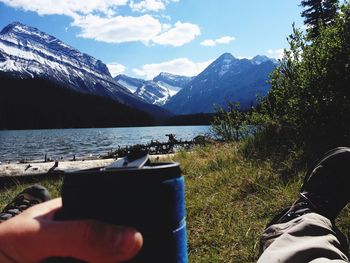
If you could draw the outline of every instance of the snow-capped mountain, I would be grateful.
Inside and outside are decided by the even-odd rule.
[[[160,86],[155,82],[151,80],[146,82],[146,80],[129,77],[121,74],[122,75],[117,75],[114,79],[122,86],[126,88],[135,95],[144,101],[150,104],[159,105],[159,106],[164,105],[166,101],[170,98],[170,93],[168,89]]]
[[[194,77],[191,77],[176,75],[168,73],[162,72],[152,80],[157,83],[160,87],[163,87],[168,89],[171,96],[173,96],[179,91],[187,85]]]
[[[114,84],[107,68],[102,62],[67,45],[54,37],[44,33],[35,28],[26,26],[19,23],[12,23],[4,28],[0,33],[0,48],[1,54],[0,71],[20,73],[24,77],[28,77],[43,76],[59,82],[63,82],[69,85],[74,90],[85,93],[94,93],[109,92],[103,90],[97,83],[107,87],[113,86]],[[84,85],[79,81],[84,78]]]
[[[147,102],[152,104],[159,105],[164,105],[166,102],[171,96],[171,95],[168,89],[164,87],[160,86],[156,83],[152,81],[149,81],[144,85],[140,87],[136,90],[134,94],[143,99]]]
[[[16,22],[8,25],[0,33],[0,72],[5,72],[18,78],[40,78],[52,81],[66,88],[82,93],[97,95],[105,97],[127,105],[133,107],[150,112],[163,110],[148,105],[135,96],[127,89],[120,85],[112,78],[106,65],[101,61],[79,51],[57,39],[35,28]]]
[[[159,106],[163,105],[173,96],[180,90],[188,84],[192,78],[188,77],[174,75],[169,73],[161,73],[152,80],[146,80],[129,77],[125,75],[119,75],[115,77],[115,80],[121,85],[128,89],[136,95],[145,101],[151,104],[159,105]]]
[[[276,65],[276,60],[263,56],[257,56],[252,59],[238,59],[234,57],[229,53],[225,53],[211,64],[165,104],[165,108],[177,114],[186,114],[214,112],[216,106],[226,107],[228,102],[240,102],[241,108],[246,109],[256,104],[256,95],[265,96],[269,90],[268,77]]]
[[[118,74],[114,79],[122,86],[126,88],[131,92],[133,93],[136,92],[137,89],[141,87],[147,83],[148,82],[142,79],[134,78],[133,78],[123,74]]]

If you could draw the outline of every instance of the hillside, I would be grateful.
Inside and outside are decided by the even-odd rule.
[[[154,120],[151,115],[106,98],[89,94],[83,94],[70,90],[62,88],[61,86],[50,81],[39,79],[16,79],[4,74],[0,74],[1,87],[0,106],[0,129],[28,129],[51,128],[71,128],[96,127],[144,126],[154,124]]]

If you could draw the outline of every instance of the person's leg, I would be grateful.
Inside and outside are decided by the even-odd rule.
[[[276,216],[266,228],[261,239],[261,256],[258,263],[273,262],[325,262],[329,261],[336,262],[349,262],[348,249],[346,239],[334,225],[335,219],[344,206],[350,201],[350,191],[348,191],[350,184],[350,148],[337,148],[327,153],[315,166],[307,175],[301,189],[299,199],[288,209]]]
[[[271,263],[276,262],[313,262],[313,260],[322,260],[322,262],[327,262],[327,260],[331,260],[335,262],[348,262],[347,249],[347,245],[346,241],[342,235],[333,225],[331,221],[323,216],[316,213],[307,213],[307,214],[297,217],[285,223],[275,224],[270,226],[264,231],[261,242],[263,252],[258,262],[263,263],[267,262]]]
[[[47,189],[44,187],[40,185],[34,185],[32,186],[27,188],[20,193],[4,208],[0,214],[0,223],[9,219],[21,213],[21,212],[34,205],[37,204],[50,200],[50,195]]]

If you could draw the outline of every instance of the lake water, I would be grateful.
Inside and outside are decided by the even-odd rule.
[[[165,135],[170,133],[175,134],[177,139],[190,140],[196,136],[202,134],[202,135],[210,133],[210,126],[161,126],[159,127],[144,127],[122,128],[105,128],[83,129],[66,129],[34,130],[4,131],[0,131],[0,162],[13,161],[18,161],[23,159],[32,160],[44,160],[45,154],[52,159],[58,159],[62,157],[65,159],[71,159],[75,154],[77,158],[93,157],[97,157],[118,148],[118,146],[123,146],[148,143],[152,140],[157,140],[165,143],[168,139]]]

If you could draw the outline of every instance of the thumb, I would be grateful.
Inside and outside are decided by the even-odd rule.
[[[34,212],[42,212],[43,208],[38,205],[25,212],[5,222],[1,223],[0,228],[0,263],[19,262],[40,262],[44,259],[51,257],[71,257],[93,263],[110,263],[121,262],[130,259],[135,256],[142,246],[143,240],[141,234],[134,229],[126,227],[120,227],[90,220],[78,221],[54,221],[45,215],[33,217]]]
[[[46,244],[47,250],[46,256],[65,257],[71,257],[89,262],[121,262],[133,258],[141,248],[143,240],[141,234],[134,229],[126,227],[120,227],[91,220],[85,221],[66,221],[56,222],[52,221],[42,227],[42,240],[38,243]],[[38,245],[42,253],[42,246]]]

